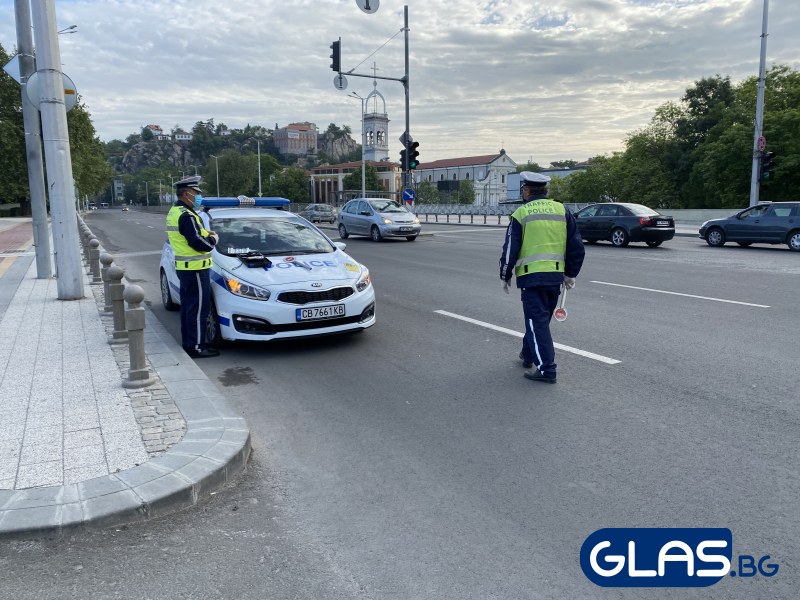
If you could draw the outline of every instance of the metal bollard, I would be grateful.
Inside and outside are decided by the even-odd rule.
[[[98,284],[102,282],[102,279],[100,275],[100,264],[99,260],[100,252],[100,242],[96,239],[92,239],[90,242],[90,249],[89,254],[92,279],[91,284]]]
[[[141,304],[144,299],[144,291],[139,285],[130,285],[125,288],[123,296],[129,307],[125,312],[125,324],[128,334],[130,365],[128,372],[128,378],[123,381],[122,386],[128,388],[134,388],[143,387],[154,383],[155,379],[151,376],[146,364],[144,337],[145,319],[145,311]]]
[[[108,271],[113,261],[113,256],[107,253],[102,253],[99,258],[100,263],[102,263],[101,276],[104,287],[104,304],[103,311],[107,313],[113,310],[109,292],[109,285],[110,281],[108,275]]]
[[[115,265],[109,268],[108,275],[110,281],[109,288],[109,294],[111,298],[112,305],[114,329],[108,343],[124,342],[127,338],[128,334],[125,328],[124,299],[124,291],[125,285],[121,283],[124,273],[123,269]]]

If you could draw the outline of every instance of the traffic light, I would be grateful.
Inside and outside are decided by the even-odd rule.
[[[409,170],[408,151],[406,148],[403,148],[400,153],[400,160],[401,170],[405,172]]]
[[[774,177],[774,162],[775,152],[769,151],[763,151],[761,159],[761,181],[767,181]]]
[[[332,53],[329,57],[332,59],[331,68],[333,71],[338,73],[341,72],[340,63],[341,40],[337,41],[334,41],[330,46]]]
[[[417,168],[419,164],[419,158],[418,160],[419,153],[417,149],[420,142],[414,141],[409,145],[408,154],[408,164],[409,170],[413,170]]]

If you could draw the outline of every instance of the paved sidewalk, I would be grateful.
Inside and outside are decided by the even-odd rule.
[[[191,505],[232,479],[244,466],[251,450],[248,425],[146,308],[145,345],[149,368],[156,381],[145,388],[127,389],[121,386],[129,371],[128,343],[110,343],[111,315],[104,312],[103,285],[91,285],[88,275],[84,276],[85,298],[72,301],[58,301],[56,278],[37,279],[30,219],[0,219],[0,536],[29,535],[85,525],[108,526],[151,518]]]

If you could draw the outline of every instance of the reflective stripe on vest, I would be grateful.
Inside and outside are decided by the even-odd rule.
[[[199,216],[182,206],[173,206],[167,215],[166,224],[167,236],[175,254],[174,258],[176,270],[198,270],[207,269],[212,266],[212,256],[210,252],[198,252],[190,246],[184,237],[179,231],[178,222],[182,214],[187,213],[197,222],[202,236],[206,237],[209,233],[204,228]]]
[[[512,218],[516,219],[523,226],[523,239],[519,254],[519,258],[515,264],[515,275],[518,277],[537,272],[563,272],[566,248],[566,222],[565,207],[561,204],[550,199],[538,199],[525,204],[513,213]]]

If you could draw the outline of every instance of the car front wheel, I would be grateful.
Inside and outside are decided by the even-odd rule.
[[[800,230],[797,230],[790,233],[787,240],[787,244],[792,251],[800,251]]]
[[[206,342],[208,346],[215,348],[221,348],[223,342],[220,328],[218,315],[213,301],[212,300],[206,325]]]
[[[339,235],[341,239],[346,239],[350,236],[349,235],[344,225],[345,224],[339,224],[338,231],[339,231]]]
[[[714,247],[722,247],[725,243],[725,235],[723,231],[719,228],[712,228],[706,235],[706,240],[708,245]]]
[[[376,242],[380,242],[383,239],[379,229],[377,226],[373,225],[371,229],[371,237],[372,241]]]
[[[179,305],[174,302],[171,296],[171,292],[169,286],[169,281],[165,271],[162,268],[160,276],[160,282],[162,302],[165,309],[169,311],[175,311],[179,309]]]
[[[624,229],[618,227],[613,230],[611,236],[611,243],[616,247],[624,247],[628,245],[629,241],[629,237],[627,233]]]

